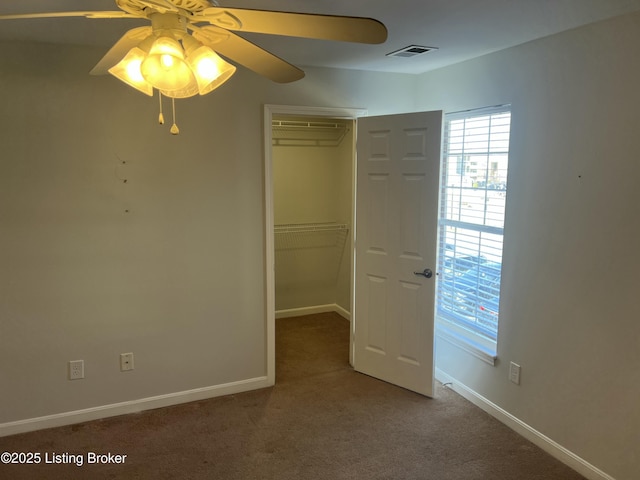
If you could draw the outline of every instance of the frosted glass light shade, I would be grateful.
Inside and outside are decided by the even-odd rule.
[[[160,90],[163,95],[167,97],[174,98],[186,98],[191,97],[199,93],[198,85],[194,77],[194,80],[186,86],[180,89],[166,90]]]
[[[205,46],[201,46],[188,54],[187,61],[195,75],[200,95],[204,95],[208,93],[221,85],[235,73],[236,67],[225,61],[210,48]]]
[[[109,69],[108,72],[115,77],[134,88],[149,96],[153,96],[153,86],[147,82],[142,75],[140,67],[146,55],[144,51],[137,47],[133,47],[119,63]]]
[[[173,38],[168,36],[160,36],[155,40],[147,56],[142,62],[140,67],[141,73],[145,80],[154,87],[162,91],[176,91],[186,88],[191,82],[195,83],[195,78],[190,68],[184,60],[184,53],[179,42]]]

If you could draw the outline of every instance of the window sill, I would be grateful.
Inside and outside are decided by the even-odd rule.
[[[437,319],[436,324],[436,336],[441,339],[469,353],[490,365],[494,366],[497,358],[496,344],[472,332],[443,319]]]

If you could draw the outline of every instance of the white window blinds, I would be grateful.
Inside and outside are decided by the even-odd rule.
[[[437,303],[438,316],[472,334],[493,342],[497,340],[504,221],[507,189],[507,175],[509,151],[510,111],[509,105],[492,108],[447,115],[445,119],[445,127],[440,204]]]

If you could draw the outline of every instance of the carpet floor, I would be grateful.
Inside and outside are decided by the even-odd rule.
[[[297,480],[370,479],[409,480],[585,480],[579,475],[449,389],[437,384],[436,398],[430,399],[353,371],[348,362],[349,323],[336,314],[330,313],[277,320],[276,330],[277,384],[270,388],[91,422],[0,438],[0,452],[37,452],[52,459],[54,454],[82,457],[82,466],[72,463],[25,465],[0,465],[0,479],[187,479],[246,480],[250,479]],[[88,452],[126,455],[123,464],[87,464]]]

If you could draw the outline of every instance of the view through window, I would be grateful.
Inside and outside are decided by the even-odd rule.
[[[440,199],[437,304],[438,321],[455,329],[455,336],[488,346],[494,353],[498,329],[503,237],[507,184],[510,124],[510,106],[492,108],[446,115]]]

